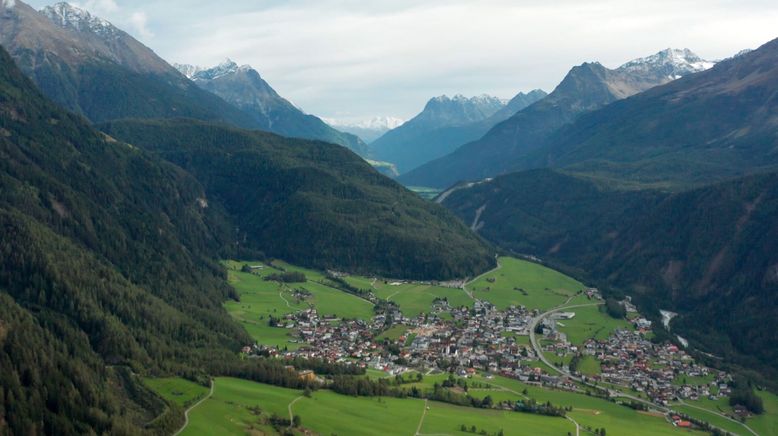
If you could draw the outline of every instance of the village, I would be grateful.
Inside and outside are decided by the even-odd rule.
[[[371,320],[345,319],[319,314],[315,308],[305,309],[270,321],[275,327],[289,329],[294,350],[256,345],[244,349],[245,353],[269,355],[284,358],[316,358],[374,369],[395,376],[413,370],[424,374],[448,372],[467,377],[477,373],[498,374],[532,384],[572,391],[585,391],[586,385],[599,384],[613,387],[639,396],[658,405],[666,405],[675,400],[707,398],[714,399],[730,394],[730,376],[695,363],[691,356],[674,344],[658,344],[651,341],[651,322],[639,316],[631,317],[632,329],[617,328],[604,340],[587,339],[583,345],[572,345],[558,327],[562,321],[576,317],[574,311],[558,312],[542,318],[538,310],[515,305],[501,311],[489,302],[476,299],[472,307],[451,307],[446,299],[435,299],[430,312],[410,318],[405,316],[397,305],[388,302],[375,307],[377,312]],[[541,335],[541,352],[559,356],[594,357],[600,366],[599,374],[581,374],[565,365],[559,365],[559,371],[550,371],[528,339],[534,324],[536,334]],[[685,378],[707,381],[703,383],[684,383]],[[631,311],[635,310],[626,299],[621,303]],[[383,334],[391,330],[401,332],[396,335]],[[599,300],[599,293],[588,296]]]

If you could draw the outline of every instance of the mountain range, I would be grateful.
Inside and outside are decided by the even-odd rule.
[[[399,180],[406,185],[444,188],[462,180],[476,180],[528,167],[523,159],[542,148],[544,143],[554,132],[577,119],[580,115],[671,81],[692,71],[700,71],[710,65],[688,51],[680,51],[668,49],[650,57],[630,62],[616,69],[609,69],[598,63],[585,63],[572,69],[552,93],[490,129],[482,138],[461,146],[451,153],[428,163],[401,176]]]
[[[97,122],[121,118],[185,117],[224,122],[247,128],[259,127],[249,115],[212,94],[202,90],[149,49],[126,33],[107,22],[67,3],[57,3],[38,12],[19,0],[0,8],[0,43],[11,55],[19,66],[47,97],[66,108]]]
[[[368,156],[368,147],[361,139],[354,135],[338,131],[315,116],[307,114],[279,95],[260,75],[256,70],[247,65],[240,66],[231,60],[226,61],[212,68],[205,68],[189,65],[175,64],[176,68],[201,88],[218,96],[249,114],[259,129],[291,137],[320,140],[345,146],[363,156]]]
[[[369,144],[387,132],[403,124],[405,121],[399,118],[382,116],[360,121],[351,121],[335,119],[325,119],[326,122],[338,130],[356,135]]]
[[[480,137],[493,126],[547,95],[541,90],[535,90],[528,93],[519,93],[507,103],[495,97],[485,95],[469,98],[459,95],[450,98],[444,95],[430,99],[422,112],[407,122],[387,132],[371,144],[372,155],[377,159],[395,164],[401,173],[406,172],[436,158],[443,156],[469,141]]]
[[[778,211],[778,108],[774,90],[778,87],[778,38],[757,49],[717,63],[715,67],[673,81],[583,115],[546,139],[536,151],[525,155],[526,165],[544,168],[511,173],[473,183],[462,183],[437,198],[488,240],[511,251],[530,254],[607,289],[632,295],[656,317],[659,309],[675,310],[681,315],[672,325],[695,346],[749,369],[759,368],[768,380],[775,380],[777,340],[774,334],[778,308],[775,303],[778,235],[774,217]]]

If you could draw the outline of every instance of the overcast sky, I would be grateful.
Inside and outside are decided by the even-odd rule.
[[[81,0],[73,2],[125,29],[170,62],[213,65],[228,57],[241,64],[251,64],[278,92],[308,112],[327,118],[360,119],[375,116],[394,116],[406,119],[416,114],[431,96],[460,93],[469,96],[486,93],[507,99],[519,91],[541,88],[550,92],[572,66],[587,61],[598,61],[613,68],[635,57],[646,56],[668,47],[691,49],[706,59],[717,59],[730,56],[744,48],[754,48],[778,36],[778,0],[660,0],[626,1],[604,0],[450,0],[389,0],[385,1],[343,0],[206,1],[200,0]],[[51,2],[29,1],[36,8]]]

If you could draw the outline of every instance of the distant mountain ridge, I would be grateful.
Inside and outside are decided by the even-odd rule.
[[[388,116],[384,116],[358,121],[354,121],[342,120],[330,118],[324,119],[327,124],[341,131],[356,135],[369,144],[390,130],[402,125],[405,121],[399,118]]]
[[[507,103],[493,96],[484,95],[468,98],[461,95],[435,97],[429,100],[422,111],[416,117],[386,133],[371,144],[373,155],[378,159],[396,164],[400,172],[406,172],[426,162],[446,154],[467,141],[478,138],[492,126],[546,95],[542,90],[536,90],[528,93],[519,93]]]
[[[664,51],[650,57],[638,59],[615,69],[609,69],[596,62],[583,64],[572,68],[552,93],[495,126],[480,139],[464,145],[448,155],[428,163],[406,174],[400,176],[399,181],[410,186],[427,186],[444,188],[462,180],[476,180],[524,168],[523,159],[541,147],[548,137],[560,128],[572,122],[582,114],[596,110],[609,104],[674,80],[673,77],[686,74],[695,68],[706,68],[708,64],[692,64],[687,59],[697,59],[690,54],[684,54],[683,63],[674,55],[675,51]]]
[[[365,157],[369,155],[368,146],[357,136],[336,130],[317,117],[305,113],[281,96],[249,65],[240,65],[229,59],[211,68],[206,68],[183,64],[174,64],[178,71],[190,78],[195,84],[204,90],[214,94],[239,108],[251,116],[253,121],[263,130],[291,137],[320,140],[344,146]]]
[[[258,128],[247,114],[217,97],[198,88],[148,48],[110,23],[68,3],[60,3],[44,8],[39,12],[19,0],[0,8],[0,44],[7,49],[21,69],[35,82],[45,95],[61,105],[96,122],[120,118],[185,117],[224,122],[247,128]]]
[[[760,171],[771,171],[778,166],[778,99],[774,98],[778,85],[778,38],[756,49],[722,61],[712,68],[663,85],[585,115],[549,137],[545,145],[523,160],[524,167],[563,167],[570,171],[593,175],[620,183],[647,184],[678,190],[733,178]]]

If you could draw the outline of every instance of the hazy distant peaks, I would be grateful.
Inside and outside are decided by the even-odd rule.
[[[60,2],[42,9],[39,11],[53,22],[61,27],[78,31],[89,31],[103,35],[108,35],[117,33],[120,31],[109,22],[101,18],[92,15],[88,11],[64,2]],[[3,0],[5,4],[10,3],[12,7],[16,0]]]
[[[369,119],[359,120],[342,120],[331,118],[324,118],[325,122],[335,127],[347,127],[364,129],[389,130],[397,127],[403,124],[404,120],[396,117],[386,116],[376,116]]]
[[[450,98],[446,95],[437,96],[432,98],[428,103],[436,103],[466,105],[468,104],[481,106],[486,105],[502,105],[503,103],[499,98],[485,94],[468,98],[461,94],[457,94]]]

